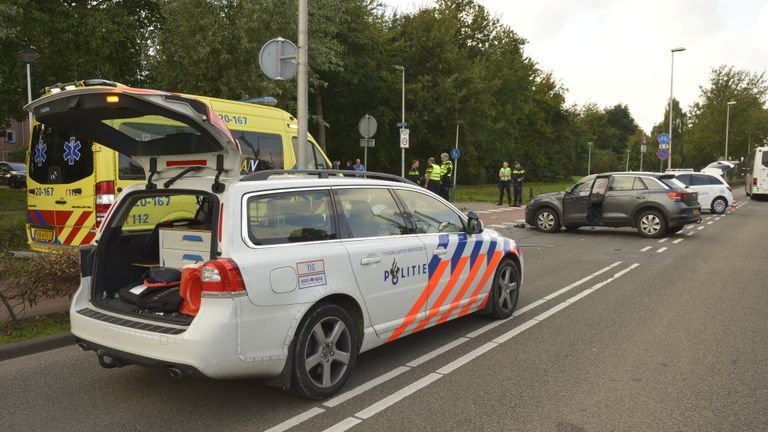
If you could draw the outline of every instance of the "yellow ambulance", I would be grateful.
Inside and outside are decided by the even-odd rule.
[[[94,238],[99,225],[118,194],[127,186],[147,181],[143,168],[131,158],[69,131],[36,122],[27,153],[28,176],[27,237],[31,249],[44,252],[54,252],[63,248],[89,244]],[[257,103],[233,101],[200,96],[190,96],[208,104],[229,129],[239,145],[241,152],[241,174],[270,169],[288,169],[296,167],[298,144],[296,119],[288,113],[277,108]],[[140,118],[127,118],[104,121],[129,136],[140,132],[140,141],[150,142],[155,137],[151,129],[156,128],[158,136],[164,136],[183,125],[148,116]],[[169,197],[144,203],[147,212],[132,214],[128,223],[138,228],[154,223],[153,208],[174,206]],[[330,169],[330,160],[310,136],[304,159],[307,169]],[[84,87],[128,88],[123,85],[105,80],[87,80],[46,88],[46,95]],[[180,213],[174,217],[185,217],[180,205]],[[140,121],[142,127],[131,127]],[[137,93],[145,90],[131,89]],[[261,103],[271,103],[268,98]],[[161,213],[168,214],[167,208]]]

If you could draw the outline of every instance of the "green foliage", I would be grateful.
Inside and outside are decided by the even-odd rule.
[[[21,341],[33,338],[61,333],[70,330],[69,317],[69,313],[60,313],[51,315],[37,316],[29,319],[21,320],[18,326],[14,326],[12,322],[0,323],[0,345]]]

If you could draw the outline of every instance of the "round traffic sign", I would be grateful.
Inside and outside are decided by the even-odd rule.
[[[665,149],[659,149],[656,153],[658,159],[663,160],[665,160],[669,158],[669,150]]]
[[[669,144],[671,140],[669,135],[666,133],[662,133],[658,135],[657,140],[659,144],[663,145],[667,145]]]
[[[372,138],[375,134],[377,130],[377,122],[374,117],[367,114],[360,119],[359,124],[359,131],[361,135],[365,138]]]
[[[459,158],[461,153],[459,149],[457,148],[455,148],[450,150],[450,155],[451,159],[455,159],[454,160]]]
[[[262,70],[269,78],[277,80],[287,80],[292,78],[297,72],[297,46],[290,41],[280,37],[278,37],[267,42],[261,49],[259,55],[259,63]]]

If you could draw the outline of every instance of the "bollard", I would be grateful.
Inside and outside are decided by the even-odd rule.
[[[529,187],[529,198],[528,202],[530,202],[533,198],[533,188],[531,187]]]

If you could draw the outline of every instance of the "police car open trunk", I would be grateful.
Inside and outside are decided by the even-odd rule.
[[[241,156],[238,147],[230,132],[208,105],[199,100],[165,92],[125,88],[85,87],[47,95],[24,107],[32,112],[40,123],[95,142],[129,156],[140,163],[148,175],[147,184],[130,187],[109,210],[94,245],[83,251],[83,274],[90,277],[91,301],[94,305],[115,312],[187,325],[193,317],[168,308],[149,308],[132,300],[147,287],[153,285],[148,269],[163,267],[179,270],[188,265],[199,265],[217,257],[217,240],[219,201],[218,195],[226,188],[222,180],[238,178]]]

